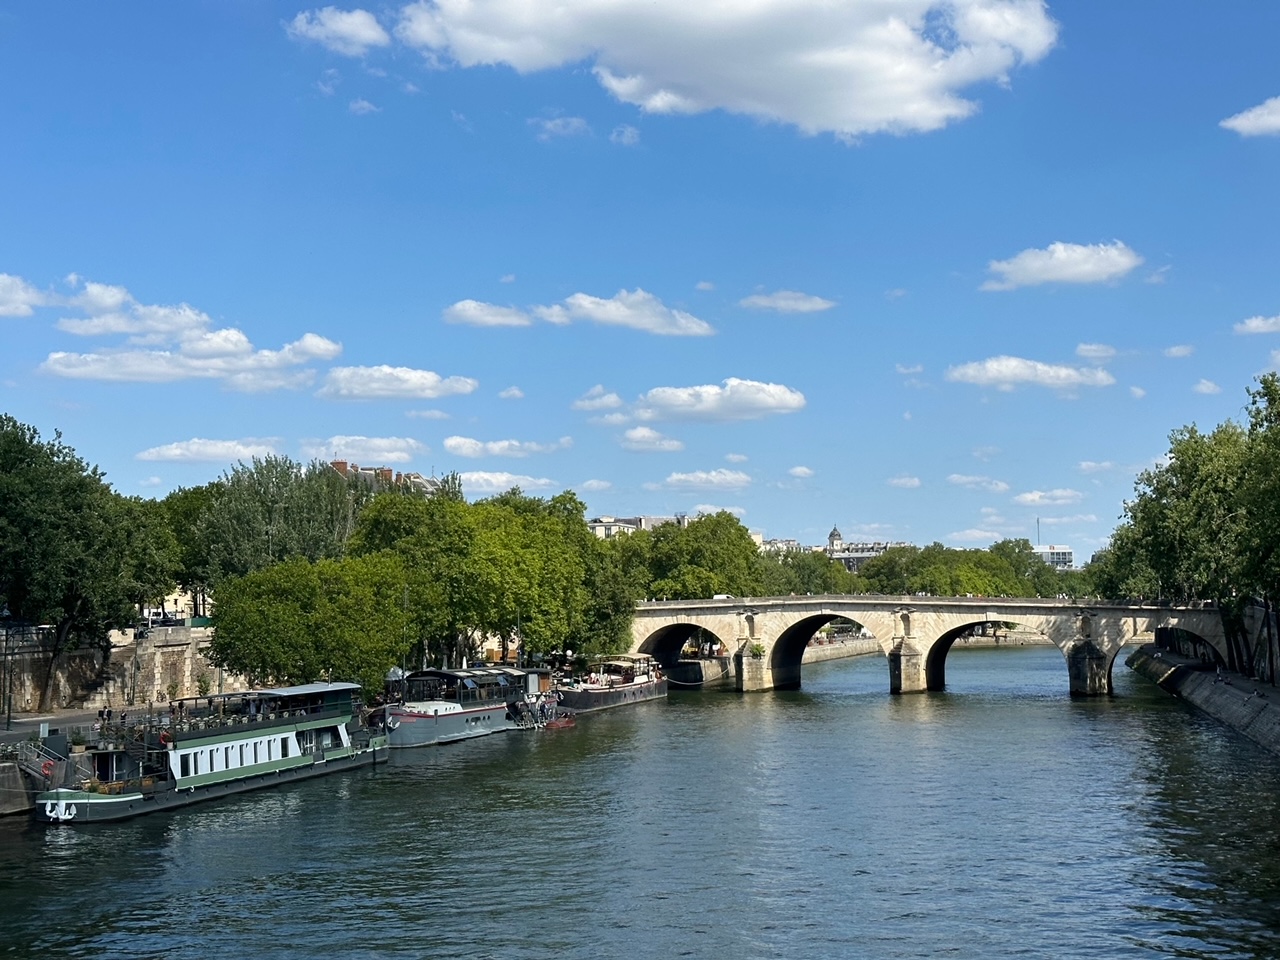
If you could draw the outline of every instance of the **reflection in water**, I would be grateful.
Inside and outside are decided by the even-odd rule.
[[[947,661],[948,692],[890,698],[882,657],[806,667],[803,691],[770,695],[692,694],[587,718],[570,730],[496,736],[448,747],[396,753],[389,767],[314,781],[118,825],[53,830],[0,820],[0,954],[113,957],[367,957],[638,958],[678,956],[919,958],[1280,956],[1277,761],[1119,668],[1115,698],[1077,701],[1067,697],[1065,664],[1054,648],[953,651]]]

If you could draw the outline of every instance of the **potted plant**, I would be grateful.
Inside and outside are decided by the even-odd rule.
[[[755,642],[750,645],[749,649],[752,659],[762,659],[765,649],[763,643]]]
[[[71,753],[83,753],[86,749],[86,738],[82,730],[76,729],[70,735],[69,740]]]

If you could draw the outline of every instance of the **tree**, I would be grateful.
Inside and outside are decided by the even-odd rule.
[[[286,457],[271,455],[238,465],[224,475],[197,528],[209,551],[208,579],[212,586],[225,577],[241,576],[294,556],[314,560],[341,556],[363,506],[375,496],[359,477],[344,477],[327,464],[316,460],[305,466]]]
[[[409,642],[403,598],[406,579],[403,564],[393,553],[378,553],[360,557],[312,562],[297,556],[222,584],[214,617],[215,632],[210,651],[212,661],[229,670],[246,675],[252,683],[298,684],[323,679],[359,682],[368,693],[380,690],[387,670],[407,655]]]
[[[120,520],[125,511],[97,468],[88,466],[56,433],[51,441],[42,441],[37,430],[7,415],[0,415],[0,606],[7,606],[12,618],[32,624],[49,624],[52,629],[43,634],[48,655],[47,669],[41,689],[39,709],[48,710],[57,662],[73,642],[105,644],[108,630],[130,624],[133,612],[125,534]]]

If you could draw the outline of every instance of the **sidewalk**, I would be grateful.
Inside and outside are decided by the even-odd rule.
[[[13,713],[11,728],[6,729],[6,716],[0,713],[0,743],[13,743],[28,739],[33,734],[39,734],[41,724],[47,722],[51,729],[63,729],[79,725],[87,726],[97,721],[98,715],[96,710],[65,710],[42,714],[32,713]]]

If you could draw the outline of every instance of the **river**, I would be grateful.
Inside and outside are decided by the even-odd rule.
[[[705,692],[581,718],[576,729],[496,736],[443,748],[399,752],[378,771],[334,776],[115,825],[49,829],[19,820],[0,821],[0,957],[170,958],[582,958],[1013,958],[1280,957],[1280,761],[1117,666],[1114,698],[1072,701],[1062,656],[1053,648],[952,651],[946,693],[890,697],[884,659],[866,657],[806,667],[803,692],[743,696]]]

